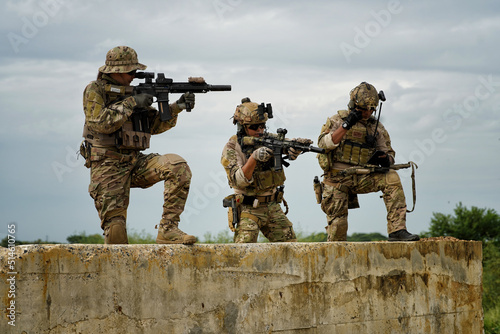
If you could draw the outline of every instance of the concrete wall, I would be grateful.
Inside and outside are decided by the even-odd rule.
[[[32,245],[15,247],[15,255],[8,249],[0,249],[2,265],[0,292],[2,312],[0,333],[218,333],[437,333],[482,333],[482,251],[480,242],[458,241],[422,241],[411,243],[372,242],[368,243],[321,243],[184,245]],[[14,313],[6,307],[13,302],[15,307]],[[15,327],[8,324],[15,314]],[[9,258],[13,259],[14,267],[8,268]]]

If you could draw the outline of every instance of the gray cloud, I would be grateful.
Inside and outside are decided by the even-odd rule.
[[[499,104],[500,76],[494,60],[500,27],[499,6],[495,1],[466,2],[396,1],[241,1],[227,0],[168,2],[42,0],[38,1],[7,1],[2,5],[0,30],[5,42],[0,44],[0,152],[4,158],[0,168],[1,210],[4,224],[17,221],[21,240],[48,239],[62,241],[73,232],[100,233],[98,218],[88,193],[88,171],[74,155],[79,146],[84,118],[81,103],[83,89],[96,75],[109,49],[117,45],[133,46],[150,71],[162,72],[180,82],[191,76],[204,76],[209,83],[233,85],[233,91],[198,95],[196,108],[190,113],[182,113],[176,128],[152,139],[151,152],[175,152],[187,159],[194,173],[191,192],[181,224],[186,231],[201,237],[207,231],[217,232],[227,228],[226,212],[221,206],[221,199],[231,192],[225,181],[219,158],[222,147],[235,130],[230,118],[241,98],[249,95],[255,101],[272,103],[277,115],[269,124],[271,130],[285,126],[291,136],[316,139],[326,118],[346,106],[350,89],[362,81],[368,81],[385,92],[388,99],[383,105],[382,120],[389,130],[400,161],[415,160],[420,166],[417,172],[417,210],[408,216],[408,227],[413,232],[427,230],[432,212],[451,213],[456,203],[500,209],[497,203],[499,184],[496,168],[500,143]],[[323,232],[326,219],[313,198],[312,177],[322,173],[312,153],[301,157],[288,168],[285,197],[291,206],[290,218],[300,229],[310,232]],[[155,233],[153,227],[161,216],[162,186],[158,185],[146,190],[133,190],[128,220],[129,228]],[[385,232],[385,210],[378,194],[361,196],[361,209],[351,211],[349,232]],[[411,184],[407,171],[401,171],[407,199],[411,205]]]

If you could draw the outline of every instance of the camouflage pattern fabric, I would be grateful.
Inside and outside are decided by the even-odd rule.
[[[133,151],[128,155],[117,153],[116,157],[109,157],[97,154],[93,154],[91,166],[91,182],[89,188],[89,192],[94,201],[101,220],[101,225],[103,229],[110,223],[114,221],[126,221],[127,209],[129,203],[130,187],[148,188],[160,181],[164,181],[164,200],[162,220],[178,222],[183,211],[188,195],[191,177],[191,172],[189,166],[180,156],[173,154],[161,155],[152,153],[147,155]]]
[[[279,203],[274,202],[260,204],[257,208],[247,205],[241,205],[240,221],[237,225],[234,240],[237,243],[250,243],[257,242],[259,231],[261,231],[268,240],[272,242],[295,241],[296,239],[292,224],[285,215]],[[277,186],[282,185],[285,179],[282,171],[278,172],[274,172],[268,169],[264,171],[259,167],[263,164],[259,162],[252,176],[251,180],[246,179],[242,171],[242,167],[247,161],[252,150],[245,154],[237,141],[237,135],[231,137],[225,146],[222,153],[221,162],[226,171],[229,184],[237,194],[243,194],[247,196],[268,196],[274,194]],[[255,184],[260,174],[264,175],[269,175],[269,173],[274,173],[276,177],[268,178],[270,184],[260,185]]]
[[[164,181],[164,200],[162,221],[176,222],[180,220],[179,216],[182,212],[188,195],[191,177],[191,172],[185,160],[175,154],[143,154],[138,150],[120,150],[113,146],[93,145],[90,151],[91,182],[89,186],[89,192],[95,203],[101,222],[101,227],[106,231],[108,226],[113,222],[120,222],[120,225],[125,225],[129,200],[130,188],[134,187],[147,188],[160,181]],[[113,135],[115,131],[120,130],[124,123],[128,121],[136,104],[133,97],[120,96],[105,89],[108,84],[118,84],[105,73],[101,78],[90,83],[86,88],[83,95],[83,107],[85,115],[85,121],[90,132],[96,137],[106,134]],[[170,105],[173,118],[166,122],[162,122],[156,109],[150,108],[149,118],[151,134],[159,134],[175,126],[180,109],[175,102]]]
[[[120,129],[133,112],[133,110],[136,105],[135,100],[132,96],[123,97],[105,90],[106,84],[117,84],[112,78],[105,74],[101,79],[92,82],[85,88],[83,98],[83,107],[85,115],[85,121],[91,131],[95,133],[99,133],[110,134]],[[166,122],[162,122],[154,108],[150,108],[151,112],[151,133],[156,134],[163,133],[176,125],[178,114],[182,111],[175,102],[169,105],[173,118]]]
[[[328,237],[328,241],[345,241],[347,237],[348,221],[348,209],[349,193],[362,194],[381,191],[383,194],[383,198],[387,211],[387,230],[388,234],[402,229],[406,229],[406,200],[399,176],[396,171],[391,170],[387,173],[374,173],[366,175],[348,176],[336,176],[330,179],[324,185],[321,206],[322,210],[326,213],[328,225],[326,228]]]
[[[126,73],[135,70],[144,70],[148,67],[138,62],[138,58],[135,50],[127,46],[117,46],[107,52],[105,64],[99,68],[99,71],[103,73]]]
[[[387,211],[387,229],[388,233],[394,232],[401,229],[406,229],[406,200],[400,179],[396,171],[391,171],[387,173],[374,173],[366,175],[348,176],[343,177],[338,175],[337,171],[354,166],[334,160],[336,151],[341,149],[343,143],[334,144],[330,136],[343,122],[341,115],[346,113],[339,111],[336,115],[329,117],[323,126],[318,141],[318,146],[325,149],[332,163],[325,163],[325,159],[319,159],[319,163],[325,170],[323,197],[321,204],[322,210],[326,213],[328,225],[326,228],[328,236],[328,241],[339,241],[346,240],[348,225],[347,219],[349,194],[354,195],[382,191],[384,201]],[[379,123],[377,132],[375,148],[385,152],[394,158],[396,154],[391,145],[391,140],[389,134],[383,124]],[[369,134],[373,134],[376,121],[373,116],[367,121],[360,121],[354,127],[366,126]]]
[[[261,204],[257,208],[247,205],[242,205],[240,220],[236,227],[234,238],[234,243],[256,243],[258,239],[259,231],[262,231],[263,235],[271,242],[291,242],[296,241],[296,236],[292,224],[285,215],[279,203],[275,202],[265,204]]]

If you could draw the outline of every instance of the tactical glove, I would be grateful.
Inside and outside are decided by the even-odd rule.
[[[269,160],[272,156],[273,155],[273,151],[269,148],[265,147],[261,147],[257,149],[253,151],[253,152],[251,155],[254,159],[261,162],[265,162]]]
[[[376,151],[373,156],[369,159],[368,164],[377,165],[381,166],[382,167],[390,167],[391,163],[391,159],[389,155],[382,151]]]
[[[391,165],[391,161],[389,155],[386,154],[385,157],[380,157],[379,155],[378,159],[379,165],[382,167],[390,167]]]
[[[181,110],[187,109],[189,111],[194,108],[195,102],[195,97],[194,93],[187,92],[182,95],[181,96],[176,102],[178,106]]]
[[[348,115],[344,121],[344,122],[342,125],[343,128],[347,130],[351,129],[352,127],[353,126],[361,119],[362,115],[361,111],[354,109]]]
[[[141,93],[143,94],[138,94],[133,96],[135,100],[136,104],[138,108],[145,108],[151,106],[151,105],[153,102],[153,97],[155,96],[145,93]]]
[[[291,147],[288,151],[288,156],[290,160],[294,160],[297,159],[298,155],[302,152],[300,150],[292,148]]]
[[[304,145],[309,145],[313,144],[313,141],[311,139],[305,138],[296,138],[292,139],[292,141],[296,141]]]

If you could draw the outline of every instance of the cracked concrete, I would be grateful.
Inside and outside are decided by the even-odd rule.
[[[10,298],[8,284],[0,285],[3,318],[0,322],[0,333],[39,333],[43,334],[94,333],[308,333],[482,333],[482,251],[480,242],[445,240],[408,243],[371,242],[365,243],[334,242],[330,243],[283,243],[203,245],[28,245],[15,247],[16,290],[15,298]],[[12,299],[16,303],[16,327],[8,325],[7,307]],[[3,264],[7,263],[8,249],[0,249],[0,257]],[[4,264],[0,276],[4,283],[10,275]]]

